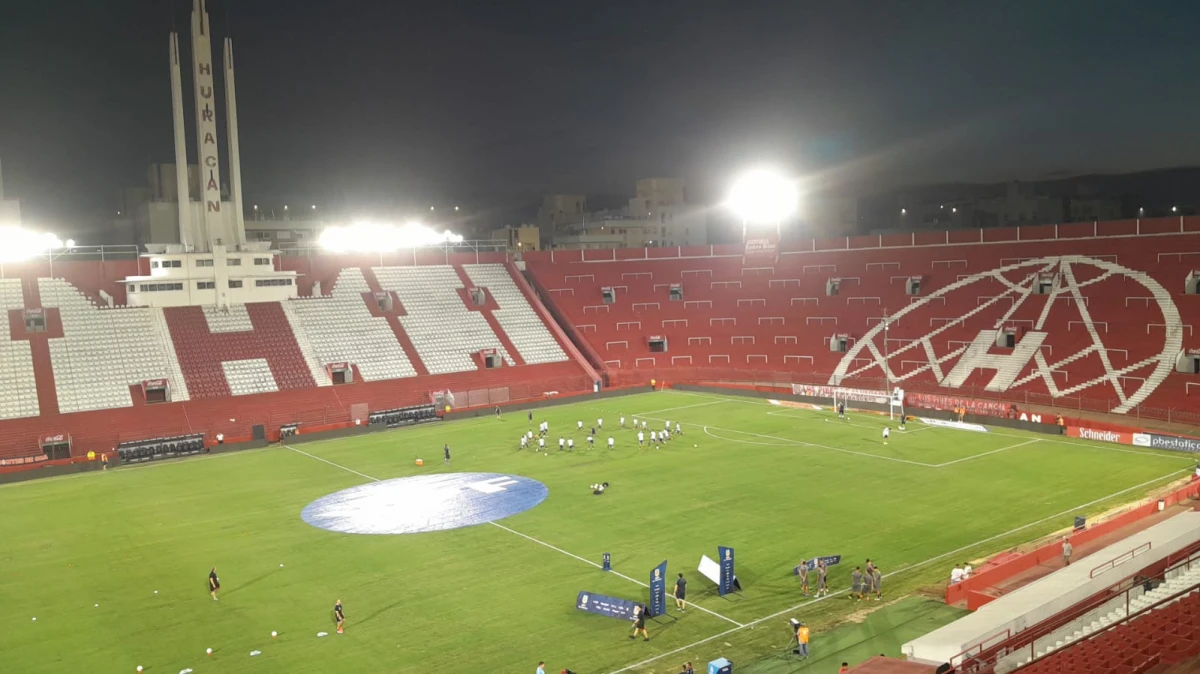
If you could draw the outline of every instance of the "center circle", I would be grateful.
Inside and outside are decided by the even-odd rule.
[[[539,481],[522,476],[492,473],[452,473],[406,477],[358,485],[320,498],[307,505],[301,512],[301,518],[311,526],[340,533],[361,534],[407,534],[446,530],[482,524],[506,518],[535,507],[548,497],[548,488]]]

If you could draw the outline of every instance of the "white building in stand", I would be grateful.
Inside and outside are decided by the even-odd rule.
[[[197,199],[192,200],[185,136],[181,69],[178,36],[174,31],[168,36],[175,152],[175,208],[167,200],[156,204],[161,212],[157,218],[147,218],[148,240],[146,244],[150,275],[124,278],[129,305],[150,306],[213,305],[223,307],[250,302],[278,301],[296,296],[295,273],[279,271],[269,242],[247,243],[243,211],[232,40],[225,38],[223,56],[229,177],[229,201],[222,199],[211,27],[204,0],[192,0],[191,41],[198,156]],[[174,211],[177,235],[168,241],[162,218],[170,210]]]

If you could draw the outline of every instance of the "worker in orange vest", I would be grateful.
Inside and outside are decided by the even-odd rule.
[[[805,659],[809,656],[809,651],[810,629],[802,622],[797,625],[796,632],[797,646],[796,653]]]

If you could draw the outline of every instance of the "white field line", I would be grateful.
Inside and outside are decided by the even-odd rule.
[[[1070,514],[1124,494],[1131,491],[1148,486],[1184,471],[1177,470],[1160,477],[1125,489],[1064,511],[1021,526],[909,566],[904,566],[894,571],[884,574],[885,578],[926,566],[936,562],[998,539],[1003,538],[1054,519]],[[649,664],[666,657],[676,655],[698,646],[723,637],[748,627],[752,628],[757,625],[784,615],[826,598],[844,593],[846,588],[820,599],[805,602],[714,635],[613,671],[611,674],[620,674]]]
[[[1024,442],[962,458],[938,464],[934,467],[940,468],[975,459],[997,453],[1037,443],[1043,441],[1040,439],[1034,439]]]
[[[508,527],[493,521],[487,523],[498,528],[590,565],[596,568],[603,568],[600,564]],[[380,482],[381,480],[339,464],[303,451],[287,445],[281,445],[289,450],[316,460],[331,466],[375,482]],[[693,602],[689,602],[689,605],[701,611],[740,627],[744,624],[705,608]],[[616,571],[609,571],[614,575],[636,584],[644,588],[649,588],[648,584]]]
[[[1165,459],[1192,462],[1195,458],[1188,456],[1178,456],[1165,453],[1140,451],[1083,442],[1073,441],[1050,437],[1038,438],[1043,442],[1058,444],[1099,451],[1107,451],[1132,454]],[[741,402],[746,404],[771,405],[766,400],[754,398],[719,398],[708,394],[684,391],[675,391],[670,392],[677,395],[688,395],[697,397],[708,398],[723,402]],[[815,410],[807,410],[799,408],[784,408],[775,412],[767,412],[780,416],[791,416],[797,418],[803,418],[798,414],[784,414],[784,410],[800,413],[822,415]],[[989,428],[989,434],[1000,437],[1023,438],[1024,436],[1001,432]],[[923,427],[906,433],[913,433],[925,430],[955,430],[930,427]],[[859,424],[866,429],[873,427]]]
[[[735,430],[724,429],[716,427],[704,426],[704,432],[714,438],[735,442],[739,441],[728,438],[721,438],[711,433],[710,429],[727,433],[735,433],[777,441],[784,444],[790,444],[800,446],[817,448],[875,459],[885,460],[930,468],[937,468],[937,464],[932,464],[879,455],[805,442],[793,439]]]

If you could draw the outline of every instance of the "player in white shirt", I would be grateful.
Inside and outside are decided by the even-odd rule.
[[[890,428],[885,426],[882,432],[883,444],[888,444],[888,440],[890,433]]]
[[[569,451],[573,451],[574,446],[574,442],[573,438],[567,441],[568,452]]]
[[[973,571],[973,569],[970,563],[966,563],[963,568],[963,578],[964,580],[970,577]]]
[[[640,431],[638,433],[638,441],[639,445],[643,445],[644,443],[645,435],[644,437],[644,432]]]
[[[650,431],[650,442],[655,445],[658,441],[658,435],[656,431]]]
[[[683,431],[682,433],[681,425],[677,422],[675,426],[675,433],[681,435],[682,435]]]
[[[587,443],[588,441],[589,448],[593,446],[594,446],[594,436],[590,435],[587,438]]]
[[[634,429],[637,429],[639,424],[637,419],[633,417],[632,422]]]
[[[582,430],[583,426],[583,424],[582,420],[578,420],[580,421],[577,421],[577,428],[578,430]]]
[[[620,425],[623,429],[625,426],[625,417],[621,415],[620,420]]]
[[[670,428],[670,421],[668,420],[667,419],[664,423],[664,427],[669,430]]]
[[[545,449],[545,439],[544,437],[540,437],[538,439],[539,447],[540,451]]]
[[[951,584],[956,584],[962,581],[964,577],[964,570],[956,565],[952,571],[950,580]]]
[[[598,418],[597,421],[597,428],[602,428],[602,424],[603,422],[602,418]]]
[[[641,423],[641,426],[643,430],[646,430],[647,428],[647,423],[644,419]]]
[[[610,436],[608,439],[608,448],[613,450],[614,446],[614,438]]]
[[[528,441],[528,437],[527,436],[523,434],[520,439],[520,448],[524,450],[527,446]]]
[[[566,444],[565,438],[561,437],[559,439],[559,450],[561,451],[565,448],[565,444]]]

